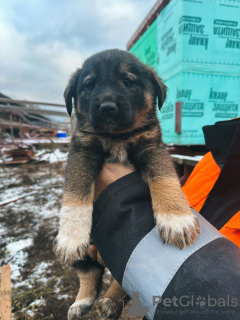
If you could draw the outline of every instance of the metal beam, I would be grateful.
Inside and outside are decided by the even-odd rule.
[[[65,105],[63,104],[48,103],[44,102],[38,102],[22,100],[16,100],[4,98],[0,98],[0,103],[2,102],[10,104],[14,103],[17,104],[15,103],[26,105],[41,105],[57,107],[64,107],[65,109]]]
[[[56,131],[57,130],[62,130],[69,131],[69,129],[64,124],[60,124],[56,125],[56,124],[51,125],[51,124],[48,125],[43,122],[38,124],[30,124],[13,122],[1,121],[0,119],[0,128],[24,128],[41,129],[51,129]]]
[[[0,110],[13,112],[20,113],[31,113],[43,115],[42,114],[50,115],[67,116],[67,112],[65,111],[52,111],[48,110],[36,109],[30,108],[32,109],[22,106],[24,107],[9,106],[1,105],[0,103]]]

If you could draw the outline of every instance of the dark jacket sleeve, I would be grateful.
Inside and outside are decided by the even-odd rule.
[[[123,274],[127,263],[133,251],[137,245],[155,226],[152,209],[149,188],[143,181],[139,172],[134,172],[116,181],[105,189],[94,204],[93,223],[93,238],[94,242],[102,256],[103,259],[113,274],[115,279],[120,283],[122,282]]]
[[[240,319],[240,254],[237,246],[222,236],[218,231],[196,212],[194,212],[199,218],[202,230],[200,235],[193,246],[182,250],[172,246],[163,244],[156,231],[153,214],[149,189],[137,171],[116,181],[105,189],[94,204],[92,238],[104,261],[117,281],[121,284],[125,291],[133,300],[133,305],[140,299],[142,309],[137,302],[132,314],[128,314],[135,316],[144,316],[148,319],[156,319],[167,320],[179,318],[187,320],[199,319],[212,320],[226,319],[228,314],[230,319]]]
[[[203,206],[200,211],[201,215],[217,228],[220,230],[240,209],[240,118],[231,120],[218,122],[213,125],[203,127],[204,134],[207,146],[211,152],[216,162],[219,166],[221,170],[220,174],[212,189],[209,193],[207,198]]]

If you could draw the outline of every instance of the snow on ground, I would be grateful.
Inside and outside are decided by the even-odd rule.
[[[63,184],[63,174],[58,175],[47,168],[46,164],[40,165],[31,164],[22,166],[22,170],[18,167],[8,167],[0,171],[0,176],[4,186],[1,188],[0,197],[0,202],[15,198],[31,191],[37,191],[37,193],[24,198],[0,208],[0,216],[4,221],[1,225],[0,232],[3,236],[1,243],[1,250],[4,246],[4,263],[10,263],[12,271],[12,280],[18,283],[21,278],[21,271],[27,261],[28,256],[27,249],[34,244],[34,238],[41,224],[45,219],[58,218]],[[28,172],[28,168],[36,172]],[[22,224],[28,225],[27,230]],[[55,222],[55,226],[57,229],[57,223]],[[7,222],[7,216],[10,216]]]
[[[10,264],[12,272],[13,311],[13,319],[22,320],[38,320],[43,319],[66,320],[68,308],[74,301],[79,289],[79,281],[75,270],[60,265],[56,259],[53,250],[53,241],[57,234],[64,181],[64,176],[67,154],[61,150],[56,150],[52,152],[41,150],[48,155],[48,161],[14,166],[0,166],[0,202],[35,191],[36,193],[4,206],[0,207],[0,265]],[[104,276],[100,296],[104,293],[111,283],[112,278],[108,269]],[[80,319],[86,320],[99,318],[91,311]],[[129,319],[126,315],[123,319]]]
[[[24,265],[26,261],[27,257],[27,253],[23,251],[25,249],[29,247],[33,244],[33,239],[29,238],[25,239],[19,240],[18,241],[12,242],[6,245],[6,248],[5,255],[8,262],[11,266],[12,280],[18,280],[21,275],[20,271],[21,269]]]
[[[38,316],[36,319],[41,319],[41,316],[46,319],[66,319],[67,309],[74,300],[78,285],[78,280],[75,274],[71,275],[73,272],[66,268],[62,268],[56,260],[52,248],[52,244],[57,232],[59,215],[63,189],[65,161],[59,161],[67,158],[67,153],[59,150],[55,150],[51,153],[47,153],[49,162],[33,163],[15,166],[0,166],[0,202],[9,200],[34,191],[37,193],[28,196],[19,200],[0,207],[0,265],[10,264],[12,273],[13,305],[13,309],[14,319],[33,319],[37,312]],[[69,272],[72,277],[74,282],[71,290],[64,290],[68,286],[62,283],[62,278],[65,274],[65,282]],[[63,301],[65,301],[67,296],[69,301],[64,305],[58,302],[58,306],[55,306],[53,301],[59,293],[63,295]]]
[[[48,162],[52,163],[60,161],[66,161],[67,159],[67,153],[62,151],[58,149],[57,149],[52,152],[50,152],[47,150],[40,150],[37,152],[36,153],[36,158],[42,161],[50,161]]]
[[[26,238],[28,239],[20,240],[7,244],[6,248],[8,252],[11,256],[15,256],[18,252],[32,245],[33,242],[31,238]]]

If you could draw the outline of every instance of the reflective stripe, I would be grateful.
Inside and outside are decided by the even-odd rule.
[[[174,246],[164,245],[158,234],[155,227],[147,234],[137,246],[131,255],[126,266],[122,282],[122,286],[129,296],[132,297],[132,293],[137,292],[139,295],[140,300],[144,306],[148,306],[149,310],[145,316],[150,320],[154,318],[157,305],[153,307],[153,296],[162,296],[165,290],[178,270],[187,258],[191,256],[195,252],[212,241],[223,236],[220,232],[215,229],[215,228],[193,209],[192,209],[199,219],[201,227],[201,233],[192,247],[188,247],[183,250],[180,250]]]

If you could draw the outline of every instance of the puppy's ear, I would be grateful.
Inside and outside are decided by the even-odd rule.
[[[159,110],[160,110],[165,100],[167,92],[167,88],[165,84],[163,83],[161,79],[158,75],[156,71],[152,68],[151,67],[151,71],[152,83],[154,87],[155,91],[155,92],[158,98],[158,104]]]
[[[81,71],[81,69],[77,69],[72,75],[70,78],[69,82],[64,92],[64,97],[67,110],[68,113],[71,118],[72,108],[72,101],[73,97],[75,100],[75,96],[77,81],[78,77]]]

